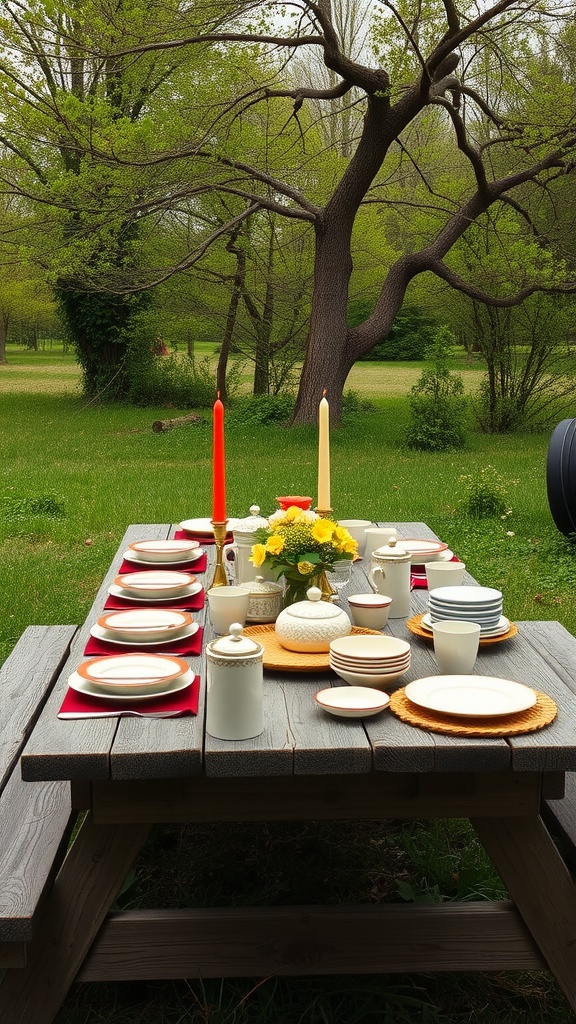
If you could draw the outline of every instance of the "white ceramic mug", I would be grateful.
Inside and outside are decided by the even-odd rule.
[[[470,674],[474,667],[478,652],[481,627],[476,623],[457,620],[432,623],[435,659],[440,673],[447,674]]]
[[[372,526],[372,521],[360,519],[349,519],[347,520],[339,520],[338,524],[347,530],[358,544],[358,556],[363,557],[365,545],[365,534],[366,528]]]
[[[209,589],[207,594],[209,607],[210,618],[214,631],[219,634],[228,634],[231,623],[245,624],[250,600],[250,590],[248,586],[221,586]]]
[[[365,531],[365,542],[364,557],[369,560],[376,549],[387,545],[390,539],[397,537],[397,532],[395,528],[368,527]]]
[[[428,589],[430,591],[436,588],[446,586],[458,586],[462,585],[466,568],[465,563],[457,561],[443,562],[432,561],[427,563],[425,567]]]

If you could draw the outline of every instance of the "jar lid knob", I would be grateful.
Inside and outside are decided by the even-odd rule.
[[[315,602],[320,601],[322,596],[322,592],[318,587],[312,586],[307,591],[307,596],[308,600]]]
[[[395,537],[390,537],[388,541],[388,546],[394,548],[396,547],[397,542],[397,538]]]
[[[231,636],[233,641],[238,642],[243,638],[241,636],[243,629],[242,623],[235,622],[230,625],[229,630]]]
[[[255,516],[259,514],[260,510],[260,506],[253,504],[252,506],[251,504],[249,511],[252,516]]]

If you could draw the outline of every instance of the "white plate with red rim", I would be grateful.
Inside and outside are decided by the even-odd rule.
[[[190,559],[200,546],[200,541],[184,538],[177,539],[143,540],[131,543],[128,550],[140,557],[153,562],[181,561],[187,558]]]
[[[199,628],[199,623],[193,622],[188,626],[160,639],[148,640],[140,638],[136,639],[122,639],[96,624],[93,625],[90,630],[90,635],[96,639],[112,644],[123,646],[161,648],[163,645],[186,640],[195,635]]]
[[[135,552],[132,552],[128,549],[123,553],[122,558],[131,564],[148,568],[166,566],[174,567],[175,569],[182,568],[194,568],[194,563],[200,559],[205,554],[205,550],[201,547],[197,547],[192,553],[190,557],[187,557],[181,561],[172,560],[169,562],[152,562],[143,557],[138,556]]]
[[[448,549],[448,545],[443,542],[420,538],[402,538],[398,537],[396,545],[398,549],[402,549],[411,555],[411,563],[422,565],[429,561],[433,561],[439,559]]]
[[[171,695],[190,686],[195,677],[193,671],[189,669],[185,674],[173,682],[165,685],[162,689],[157,689],[153,694],[148,690],[141,692],[105,692],[102,687],[92,683],[78,674],[78,672],[73,672],[68,679],[68,684],[70,688],[82,694],[101,699],[123,701],[139,701]]]
[[[138,594],[124,589],[114,584],[110,586],[108,592],[111,596],[122,599],[129,603],[152,603],[162,605],[163,602],[178,600],[187,600],[201,591],[203,586],[202,583],[198,581],[173,595],[166,594],[162,597],[154,597],[150,595]]]
[[[185,590],[196,582],[196,577],[189,573],[169,570],[157,569],[121,574],[115,578],[114,584],[127,593],[150,598],[162,598],[177,597]]]
[[[160,691],[165,691],[167,686],[184,677],[189,670],[188,663],[183,659],[175,656],[143,652],[135,652],[128,654],[109,655],[92,658],[81,663],[76,670],[78,675],[92,686],[108,694],[114,693],[155,695]]]
[[[98,618],[97,623],[103,630],[113,635],[119,640],[126,639],[130,641],[164,639],[168,636],[183,629],[193,623],[192,617],[189,612],[182,610],[175,610],[160,608],[146,608],[121,611],[109,611]]]
[[[521,683],[496,677],[454,674],[453,675],[426,677],[407,684],[404,691],[407,698],[424,709],[456,717],[503,717],[527,710],[536,704],[537,698],[535,691]]]
[[[319,706],[329,713],[338,717],[349,718],[359,718],[371,716],[379,713],[387,707],[390,699],[388,695],[382,691],[362,686],[341,686],[343,687],[326,688],[316,693],[314,697]]]

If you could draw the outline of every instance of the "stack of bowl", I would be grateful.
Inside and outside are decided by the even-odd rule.
[[[330,665],[334,672],[351,685],[362,686],[384,689],[403,675],[410,667],[410,643],[391,636],[368,634],[355,634],[333,640],[330,644]]]
[[[502,616],[502,593],[498,590],[492,588],[476,586],[454,586],[437,588],[430,592],[429,599],[430,619],[431,623],[452,620],[468,621],[480,624],[481,628],[481,635],[493,633],[499,626]]]

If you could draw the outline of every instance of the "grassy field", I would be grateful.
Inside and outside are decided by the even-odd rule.
[[[151,422],[180,410],[117,408],[87,405],[78,392],[78,372],[70,356],[12,353],[10,365],[0,367],[0,430],[1,434],[0,549],[3,583],[0,598],[0,661],[28,623],[81,622],[128,523],[170,522],[208,513],[210,497],[210,420],[164,434],[153,434]],[[365,364],[355,368],[351,386],[374,401],[374,411],[355,413],[332,437],[332,500],[338,516],[390,520],[424,520],[453,548],[480,582],[502,587],[506,614],[513,618],[558,619],[576,633],[574,551],[551,522],[544,479],[549,434],[488,437],[472,433],[466,452],[430,455],[408,451],[403,442],[408,419],[407,390],[418,377],[420,368]],[[466,823],[389,823],[251,826],[243,828],[157,829],[119,901],[121,906],[163,905],[167,899],[202,904],[448,899],[501,895],[501,887]],[[57,1024],[175,1024],[181,1022],[220,1024],[356,1024],[412,1024],[482,1022],[486,1024],[566,1024],[573,1018],[547,974],[373,977],[99,986],[82,986],[72,992],[58,1016]],[[276,508],[275,495],[293,492],[316,494],[316,430],[253,426],[231,412],[227,418],[228,513],[243,516],[254,501],[267,513]],[[468,489],[463,477],[475,477],[492,465],[505,481],[511,513],[503,519],[473,520],[461,510]],[[470,370],[469,388],[478,378],[478,370]]]

